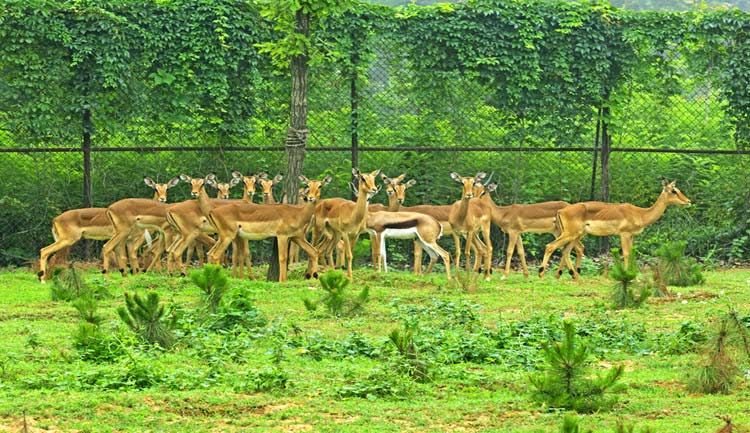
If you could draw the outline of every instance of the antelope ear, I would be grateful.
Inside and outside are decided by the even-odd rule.
[[[178,177],[184,182],[191,182],[192,178],[190,176],[183,174],[182,174]]]
[[[268,174],[264,172],[262,172],[258,174],[257,173],[256,178],[259,180],[267,180],[268,178]]]
[[[144,183],[148,186],[154,189],[156,188],[156,185],[154,181],[149,177],[144,177]]]
[[[672,181],[670,184],[669,182],[669,186],[672,188],[675,188],[676,186],[676,180]]]
[[[379,169],[377,170],[372,172],[371,174],[373,177],[377,177],[381,173],[381,169]]]
[[[298,179],[302,182],[307,184],[308,182],[309,184],[309,179],[305,176],[303,175],[299,175]]]
[[[283,180],[283,176],[279,174],[278,174],[274,177],[273,182],[273,184],[277,184]]]
[[[241,182],[242,178],[240,177],[234,177],[229,181],[230,188],[235,186]]]
[[[408,188],[413,186],[418,182],[414,179],[412,179],[410,180],[403,185],[407,188]]]
[[[402,173],[402,174],[395,178],[396,183],[398,183],[402,182],[405,178],[406,174],[404,173]]]
[[[175,186],[179,183],[180,179],[179,177],[174,177],[176,178],[172,178],[167,184],[167,189],[171,188]]]
[[[381,178],[384,184],[387,185],[389,185],[394,181],[386,176],[387,175],[382,174],[381,173]]]
[[[462,180],[461,176],[457,173],[456,172],[452,172],[451,171],[450,176],[454,181],[461,183],[462,181]]]
[[[668,184],[669,183],[666,178],[662,177],[661,180],[662,187],[666,187]]]
[[[205,180],[208,181],[212,181],[216,182],[216,175],[213,173],[209,173],[209,174],[205,176]]]
[[[325,186],[331,183],[332,179],[332,177],[331,175],[327,175],[322,181],[321,186]]]
[[[498,185],[494,183],[490,183],[492,184],[485,185],[485,190],[491,192],[496,190]]]
[[[231,174],[233,178],[243,179],[243,174],[236,170],[233,170]]]
[[[486,177],[488,175],[484,172],[478,172],[475,177],[475,181],[480,181]]]
[[[359,176],[361,174],[359,169],[357,168],[352,168],[352,174],[355,176]]]

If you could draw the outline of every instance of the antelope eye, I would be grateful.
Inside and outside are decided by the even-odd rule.
[[[673,190],[672,193],[673,194],[675,194],[676,196],[677,192],[678,191]]]

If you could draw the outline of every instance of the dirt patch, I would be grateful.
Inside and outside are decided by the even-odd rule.
[[[661,388],[671,391],[669,392],[682,391],[686,390],[686,385],[677,380],[658,380],[651,383],[653,383],[657,387]]]
[[[62,430],[56,427],[50,425],[50,423],[44,420],[38,420],[32,417],[20,415],[17,419],[10,419],[6,418],[0,419],[0,432],[16,433],[26,431],[30,433],[47,432],[47,433],[66,432],[76,432],[80,430],[69,430],[71,429]]]

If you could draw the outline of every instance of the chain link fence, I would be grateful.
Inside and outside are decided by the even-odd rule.
[[[684,49],[664,54],[661,63],[621,84],[613,93],[605,110],[598,106],[585,113],[547,113],[528,118],[521,108],[512,112],[498,108],[493,90],[470,75],[437,73],[415,69],[403,54],[406,50],[386,35],[372,39],[372,56],[354,77],[332,62],[314,66],[310,79],[309,137],[305,165],[307,176],[334,175],[335,181],[324,193],[325,197],[349,196],[350,167],[357,166],[365,170],[382,169],[389,177],[404,173],[418,183],[408,191],[407,204],[445,204],[457,200],[459,188],[450,180],[449,173],[471,174],[484,170],[499,185],[494,200],[499,204],[563,200],[571,202],[596,199],[647,206],[658,196],[661,177],[676,179],[681,188],[697,204],[693,208],[668,211],[664,219],[638,238],[639,250],[646,252],[665,240],[686,239],[693,254],[737,261],[750,247],[747,204],[750,199],[750,152],[736,150],[733,124],[711,72],[686,59]],[[149,116],[136,109],[122,112],[100,100],[70,124],[81,124],[79,137],[19,147],[18,131],[0,130],[0,170],[6,180],[0,184],[0,266],[27,264],[36,259],[39,248],[51,242],[50,221],[64,210],[86,206],[105,206],[124,197],[150,197],[152,193],[142,182],[145,175],[161,183],[181,173],[197,176],[214,173],[224,181],[234,169],[246,173],[284,173],[285,159],[283,144],[288,124],[290,86],[285,77],[269,73],[255,78],[253,94],[246,96],[255,108],[251,116],[230,122],[219,113],[166,108],[159,116]],[[550,236],[530,236],[526,248],[528,255],[538,258]],[[170,191],[170,201],[189,199],[189,188],[180,185]],[[138,95],[134,100],[147,103],[149,95]],[[497,235],[497,246],[503,255],[502,237]],[[373,200],[386,202],[385,194]],[[264,261],[266,251],[255,256]]]

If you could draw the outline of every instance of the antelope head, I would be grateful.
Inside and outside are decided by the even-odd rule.
[[[212,186],[218,190],[217,198],[222,199],[229,199],[230,195],[230,189],[237,185],[240,181],[239,178],[234,177],[227,183],[216,183]]]
[[[263,196],[266,201],[267,199],[273,195],[273,187],[275,186],[283,180],[283,176],[279,174],[274,177],[273,179],[269,179],[267,173],[261,173],[258,178],[258,183],[260,184]]]
[[[167,202],[167,191],[179,183],[181,177],[176,177],[167,182],[168,183],[160,184],[155,182],[149,177],[144,177],[144,183],[155,190],[155,199],[161,202]]]
[[[366,197],[368,201],[373,196],[378,192],[380,188],[376,184],[376,177],[380,174],[381,170],[379,169],[370,173],[362,173],[358,168],[352,168],[352,174],[354,175],[358,185],[358,194],[366,193]]]
[[[303,175],[299,175],[299,180],[305,185],[300,194],[302,199],[305,203],[315,203],[320,197],[321,193],[321,189],[329,184],[332,180],[330,175],[326,176],[323,180],[311,180]]]
[[[681,190],[676,187],[676,181],[669,182],[666,180],[662,180],[662,185],[663,189],[661,195],[666,196],[667,204],[673,204],[681,206],[687,206],[691,205],[691,201]]]
[[[203,178],[192,178],[187,175],[183,174],[179,178],[183,181],[191,184],[191,196],[196,199],[200,194],[201,189],[203,189],[204,185],[208,185],[217,188],[216,178],[214,174],[210,174]]]
[[[462,184],[462,198],[467,200],[475,197],[474,188],[477,185],[481,185],[481,181],[486,177],[486,173],[482,172],[478,172],[474,177],[463,177],[453,171],[450,175],[453,180],[457,182]]]
[[[386,186],[386,192],[390,200],[393,196],[400,205],[404,203],[405,199],[405,195],[406,189],[411,187],[416,184],[416,180],[413,179],[403,184],[401,183],[405,177],[405,173],[401,175],[392,179],[384,175],[381,175],[383,182]]]
[[[253,197],[256,192],[256,185],[258,181],[258,175],[251,175],[247,176],[243,175],[238,171],[233,171],[232,174],[233,178],[238,179],[243,182],[243,197],[246,196],[251,202]]]

